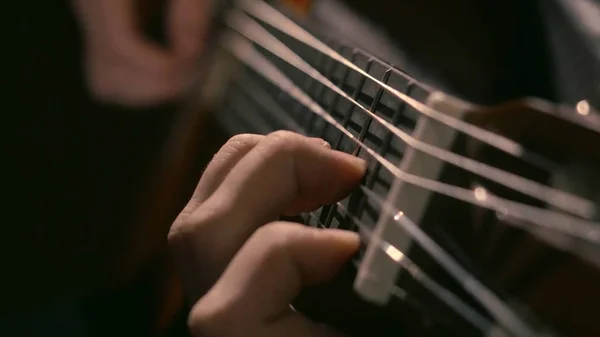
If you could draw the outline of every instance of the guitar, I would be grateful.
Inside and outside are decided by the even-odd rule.
[[[344,42],[332,26],[336,23],[310,16],[311,4],[305,1],[268,3],[261,1],[217,1],[212,47],[199,64],[208,71],[199,81],[186,114],[175,132],[168,161],[171,178],[184,171],[186,154],[194,153],[194,133],[201,118],[214,118],[227,134],[270,132],[283,129],[326,139],[334,148],[365,158],[370,164],[362,185],[346,199],[297,218],[307,225],[325,228],[342,228],[360,232],[364,245],[362,251],[335,284],[308,291],[294,306],[314,319],[331,323],[351,335],[386,336],[600,336],[600,324],[595,321],[600,304],[600,189],[598,182],[600,154],[594,144],[600,144],[600,116],[586,99],[573,106],[558,104],[542,98],[523,98],[497,101],[493,104],[475,103],[457,96],[462,92],[478,93],[472,81],[444,91],[422,82],[366,50]],[[351,37],[402,63],[403,57],[382,31],[372,30],[358,14]],[[492,99],[483,88],[479,96],[483,103]],[[162,185],[174,189],[174,180]],[[330,12],[341,20],[341,12]]]

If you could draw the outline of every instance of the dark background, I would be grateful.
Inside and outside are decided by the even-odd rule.
[[[1,280],[0,335],[7,336],[61,335],[65,336],[94,335],[144,335],[156,325],[157,289],[165,285],[165,257],[160,252],[132,270],[115,270],[115,266],[125,250],[137,200],[145,182],[156,163],[163,143],[178,109],[176,103],[149,109],[131,109],[101,104],[90,97],[83,80],[81,38],[68,1],[54,1],[11,4],[3,23],[8,38],[5,42],[3,76],[9,87],[3,100],[3,126],[6,143],[2,181],[4,196],[2,231],[0,238]]]

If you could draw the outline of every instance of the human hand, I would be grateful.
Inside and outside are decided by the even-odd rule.
[[[192,198],[171,228],[169,240],[174,250],[187,291],[194,301],[213,285],[239,249],[258,228],[285,215],[299,214],[342,199],[358,184],[366,169],[365,162],[350,155],[330,149],[323,140],[305,137],[288,132],[276,132],[267,136],[253,135],[240,135],[232,138],[215,156],[202,177]],[[248,316],[255,328],[260,329],[267,316],[279,307],[261,300],[253,303],[252,289],[273,287],[272,299],[281,297],[278,303],[286,303],[303,284],[297,278],[295,285],[286,278],[282,283],[262,284],[278,277],[290,262],[299,260],[295,276],[301,270],[307,282],[318,282],[332,275],[340,264],[352,254],[358,245],[358,239],[351,234],[337,231],[319,231],[278,222],[258,231],[235,259],[215,287],[200,301],[192,318],[201,316],[193,326],[202,328],[206,312],[214,304],[226,305],[221,311],[241,312],[259,303],[265,310],[262,316]],[[273,265],[269,278],[253,284],[249,279],[264,272]],[[216,320],[242,319],[219,314]],[[221,298],[221,292],[229,292],[230,286],[235,288],[229,296]],[[250,288],[238,288],[239,281]],[[297,247],[307,245],[305,253]],[[260,247],[266,241],[272,242],[269,246]],[[290,319],[298,322],[304,319]]]
[[[168,0],[167,33],[169,48],[165,50],[144,37],[139,16],[137,12],[138,0],[73,0],[76,15],[82,27],[85,44],[85,70],[87,82],[93,96],[103,102],[131,106],[147,106],[178,98],[190,85],[194,62],[201,49],[207,23],[210,0]]]
[[[327,325],[315,323],[295,310],[289,305],[305,287],[330,280],[359,248],[359,236],[354,232],[338,230],[322,230],[292,223],[276,222],[262,227],[256,231],[235,257],[212,289],[194,305],[188,320],[191,331],[194,336],[210,337],[215,336],[232,337],[253,336],[268,337],[272,336],[301,337],[339,336],[342,335]]]

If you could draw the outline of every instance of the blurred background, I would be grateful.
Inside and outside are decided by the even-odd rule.
[[[91,88],[86,73],[91,52],[89,34],[81,23],[87,12],[102,18],[101,5],[109,6],[111,1],[93,1],[97,8],[84,8],[77,14],[77,1],[52,1],[27,4],[20,2],[12,4],[5,22],[9,36],[4,78],[9,87],[4,96],[4,112],[8,119],[2,126],[8,130],[3,184],[6,197],[3,212],[3,233],[0,237],[2,276],[0,283],[0,336],[140,336],[185,335],[186,314],[166,249],[166,230],[171,223],[164,221],[159,232],[134,226],[142,198],[157,167],[166,138],[181,108],[181,92],[147,103],[129,102],[98,93],[98,88]],[[133,21],[147,39],[167,49],[167,4],[163,1],[122,1],[135,6]],[[202,43],[201,33],[196,31],[194,39]],[[200,154],[197,161],[205,164],[207,159]],[[206,145],[207,156],[216,150]]]

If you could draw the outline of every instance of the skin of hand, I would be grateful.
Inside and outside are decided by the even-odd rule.
[[[142,32],[142,24],[138,11],[139,1],[153,1],[151,0],[72,0],[75,14],[82,28],[85,45],[85,72],[88,86],[94,98],[107,103],[136,107],[148,106],[176,99],[181,96],[191,83],[194,62],[200,52],[207,27],[210,0],[166,0],[168,9],[166,28],[169,48],[165,49],[147,39]]]
[[[366,162],[343,152],[332,150],[326,142],[318,138],[309,138],[289,132],[279,131],[266,136],[246,134],[233,137],[220,149],[206,169],[193,196],[171,228],[169,239],[187,292],[196,303],[188,321],[193,333],[198,336],[327,336],[337,334],[328,327],[314,323],[292,309],[289,304],[303,287],[330,279],[359,248],[359,238],[355,233],[339,230],[322,230],[276,220],[283,215],[296,215],[342,199],[359,183],[366,170]]]

